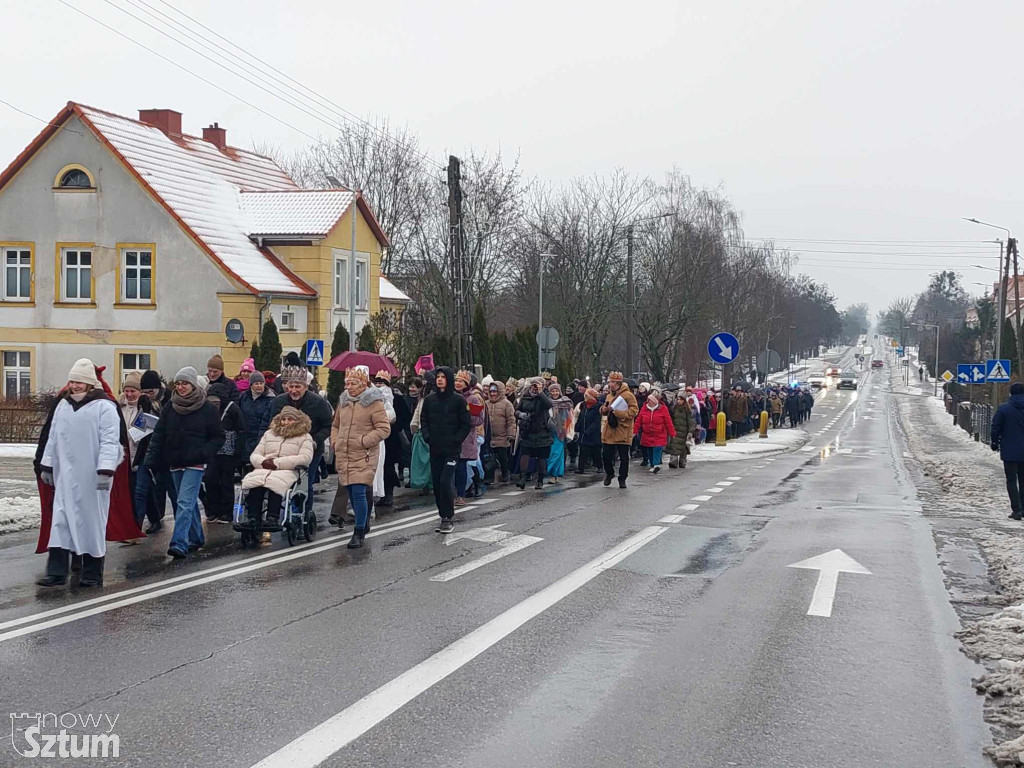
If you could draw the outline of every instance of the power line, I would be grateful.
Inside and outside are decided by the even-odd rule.
[[[855,250],[837,250],[790,248],[783,249],[792,254],[808,253],[846,255],[870,255],[898,257],[951,258],[959,258],[970,255],[976,255],[982,258],[997,258],[999,254],[994,254],[989,250],[960,250],[956,253],[931,253],[923,251],[918,253],[889,251]],[[750,250],[762,250],[762,246],[741,244],[739,247]]]
[[[952,248],[967,244],[994,244],[998,241],[990,240],[885,240],[824,239],[790,238],[773,238],[747,237],[751,240],[797,242],[828,244],[877,245],[888,245],[894,247],[906,247],[919,245],[929,247],[945,247]]]
[[[16,112],[48,125],[50,125],[52,121],[41,118],[33,114],[21,109],[10,103],[1,99],[0,98],[0,103],[6,106]],[[60,129],[76,135],[81,136],[81,132],[70,129],[63,126],[58,126]]]

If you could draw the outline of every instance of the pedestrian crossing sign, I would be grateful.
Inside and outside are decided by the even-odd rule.
[[[1009,382],[1011,366],[1009,359],[990,359],[986,361],[986,378],[988,383],[1002,383]]]
[[[305,348],[305,361],[307,367],[324,366],[324,340],[320,339],[308,339]]]

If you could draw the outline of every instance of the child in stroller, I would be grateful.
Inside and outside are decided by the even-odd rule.
[[[235,525],[241,530],[279,530],[281,523],[283,501],[299,479],[299,469],[308,467],[312,460],[314,452],[314,441],[310,434],[311,422],[307,415],[292,406],[285,406],[272,420],[268,429],[249,458],[254,469],[243,478],[241,488],[244,498],[247,516],[245,520],[239,520]],[[266,500],[266,522],[263,521],[264,500]]]

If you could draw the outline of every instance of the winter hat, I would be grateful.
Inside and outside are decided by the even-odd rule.
[[[590,387],[585,391],[584,396],[587,401],[597,402],[599,395],[596,389]]]
[[[505,384],[506,389],[516,389],[518,386],[517,381],[514,377],[510,377]]]
[[[213,369],[218,370],[224,372],[224,365],[222,357],[218,354],[214,354],[207,362],[207,369]]]
[[[175,383],[183,381],[189,383],[195,387],[200,387],[196,370],[192,366],[187,366],[178,371],[174,378]]]
[[[488,374],[482,379],[481,384],[484,388],[488,388],[494,381],[493,377]]]
[[[1018,382],[1014,382],[1011,386],[1009,391],[1011,395],[1017,395],[1024,394],[1024,383]]]
[[[365,366],[356,366],[351,368],[346,369],[345,374],[346,381],[350,380],[356,380],[361,382],[365,386],[369,386],[369,376]]]
[[[140,382],[140,389],[160,389],[162,385],[159,373],[154,370],[147,370],[142,374]]]
[[[382,380],[388,383],[392,382],[390,373],[386,370],[380,370],[375,374],[374,379],[377,380]]]
[[[289,365],[282,368],[279,377],[283,384],[293,383],[300,383],[307,386],[306,373],[304,369],[298,366],[293,366]]]
[[[253,371],[249,377],[249,381],[250,385],[257,383],[266,383],[266,379],[264,375],[259,371]]]
[[[608,381],[611,382],[615,381],[622,382],[623,380],[623,374],[618,371],[613,371],[608,374]]]
[[[290,417],[298,421],[303,418],[304,414],[301,410],[292,406],[284,406],[279,413],[279,417]]]
[[[122,386],[122,390],[129,388],[132,388],[137,390],[141,390],[141,377],[140,373],[136,371],[132,371],[126,375],[125,379]]]
[[[292,351],[286,354],[284,362],[285,366],[292,367],[299,367],[301,364],[299,357],[297,353]]]
[[[81,358],[74,363],[69,373],[68,382],[76,382],[89,384],[93,387],[100,387],[96,372],[96,368],[93,362],[86,358]]]
[[[245,359],[242,364],[240,370],[241,373],[251,373],[255,371],[255,363],[252,357]]]
[[[209,380],[208,376],[204,375],[198,375],[197,380],[198,386],[205,392],[209,384]]]
[[[462,381],[467,387],[471,386],[472,382],[472,377],[469,371],[463,370],[459,370],[455,375],[455,381],[457,382]]]

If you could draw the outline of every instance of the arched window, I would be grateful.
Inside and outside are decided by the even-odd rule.
[[[91,188],[90,180],[84,171],[77,169],[73,169],[65,172],[60,181],[60,188]]]

